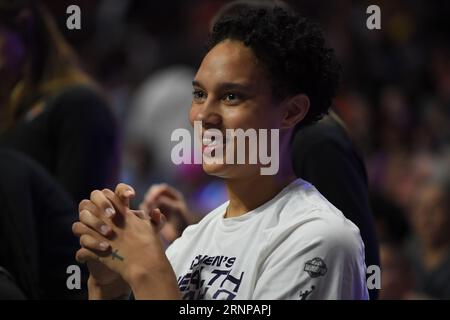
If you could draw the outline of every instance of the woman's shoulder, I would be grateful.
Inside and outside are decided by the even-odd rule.
[[[314,186],[303,180],[300,179],[292,185],[287,193],[278,213],[277,222],[272,231],[272,239],[277,238],[288,240],[290,239],[296,242],[302,241],[307,242],[319,239],[323,243],[332,244],[340,244],[344,246],[349,246],[358,245],[360,241],[360,233],[358,227],[345,217],[343,213],[329,202]]]

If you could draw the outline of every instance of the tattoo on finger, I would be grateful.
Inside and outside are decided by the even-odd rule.
[[[123,258],[120,254],[119,256],[118,249],[114,249],[116,250],[112,250],[111,253],[112,260],[117,259],[121,261],[125,260],[124,259],[124,256]]]

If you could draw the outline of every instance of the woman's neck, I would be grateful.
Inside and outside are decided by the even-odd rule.
[[[280,165],[280,170],[278,174],[274,175],[262,175],[258,174],[251,177],[247,177],[240,179],[227,179],[226,182],[227,189],[230,202],[226,214],[225,218],[240,216],[260,206],[273,198],[285,187],[295,180],[296,178],[290,163],[286,166]],[[282,170],[283,167],[287,169]]]

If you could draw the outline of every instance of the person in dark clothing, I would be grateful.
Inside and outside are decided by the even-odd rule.
[[[0,267],[0,300],[25,300],[26,298],[25,294],[22,291],[16,284],[14,279],[7,270],[2,267]]]
[[[363,159],[356,150],[347,133],[343,123],[334,112],[330,113],[317,123],[299,130],[293,140],[292,154],[294,170],[297,176],[302,178],[311,183],[334,205],[343,212],[346,217],[358,226],[365,246],[366,266],[379,265],[379,247],[369,200],[367,175]],[[378,290],[373,289],[368,291],[372,300],[378,297]]]
[[[26,298],[31,299],[43,298],[48,299],[81,298],[84,292],[76,290],[72,291],[67,288],[66,283],[67,276],[66,271],[67,267],[76,263],[73,257],[73,252],[78,246],[78,241],[70,232],[72,223],[78,218],[77,209],[75,204],[63,189],[41,166],[19,153],[0,149],[0,205],[2,209],[0,215],[0,265],[4,271],[0,286],[2,291],[1,296],[6,297],[8,292],[11,298],[19,299],[20,295],[14,288],[14,282]]]
[[[119,166],[117,124],[111,109],[97,85],[80,67],[75,54],[59,32],[54,21],[46,9],[39,1],[22,0],[0,1],[0,60],[5,61],[0,66],[0,78],[2,82],[0,89],[0,146],[20,151],[37,161],[62,184],[76,202],[87,197],[92,189],[109,187],[116,184]]]
[[[77,203],[88,196],[92,188],[103,188],[113,184],[118,163],[117,146],[117,132],[114,118],[106,103],[90,88],[83,86],[74,86],[64,90],[46,101],[42,111],[35,117],[25,116],[11,128],[0,136],[0,146],[9,148],[23,152],[40,163],[53,176],[62,184]]]

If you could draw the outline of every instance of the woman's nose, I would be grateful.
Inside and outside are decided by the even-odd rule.
[[[216,128],[222,124],[222,117],[220,113],[220,110],[217,109],[219,108],[212,103],[206,102],[199,108],[199,109],[195,116],[195,121],[200,121],[202,122],[202,126],[206,129],[211,128]]]

